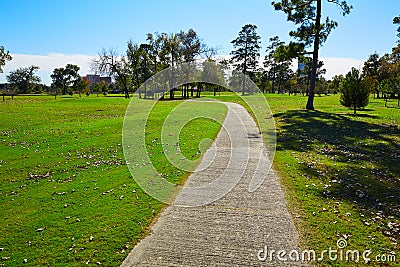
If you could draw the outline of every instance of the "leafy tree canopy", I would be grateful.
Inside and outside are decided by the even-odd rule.
[[[71,64],[67,64],[65,68],[63,67],[54,69],[52,74],[51,75],[52,81],[53,79],[52,86],[55,90],[62,89],[62,94],[64,95],[68,93],[69,93],[69,89],[72,87],[78,88],[81,82],[81,78],[78,72],[80,68],[76,65]]]
[[[11,72],[10,73],[7,77],[7,81],[10,85],[16,92],[17,93],[30,93],[37,84],[41,82],[41,81],[40,77],[36,76],[35,73],[39,68],[40,67],[36,66],[33,65],[28,67],[19,68]]]
[[[320,46],[324,43],[332,30],[338,26],[338,23],[332,20],[328,17],[322,19],[322,0],[282,0],[278,1],[273,1],[272,4],[274,6],[275,10],[282,11],[287,15],[287,20],[293,22],[298,25],[297,29],[290,31],[289,35],[297,40],[300,46],[295,47],[292,43],[292,49],[288,48],[288,56],[295,56],[297,51],[301,46],[308,47],[313,46],[313,51],[309,53],[313,55],[308,101],[306,107],[309,111],[314,109],[314,92],[316,84],[318,64],[318,55]],[[332,0],[325,0],[329,3],[332,3],[341,8],[343,16],[349,14],[352,7],[348,5],[346,1]]]
[[[3,71],[3,67],[6,63],[8,61],[12,60],[12,56],[9,53],[9,51],[6,52],[4,46],[0,46],[0,73],[4,72]]]

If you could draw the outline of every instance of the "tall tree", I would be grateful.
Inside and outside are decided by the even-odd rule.
[[[338,93],[340,86],[341,82],[343,81],[344,77],[342,74],[338,74],[333,77],[331,81],[330,86],[334,94]]]
[[[275,43],[276,47],[274,48],[274,52],[272,56],[275,63],[275,79],[278,84],[278,93],[283,93],[282,84],[288,84],[288,81],[292,78],[294,74],[291,69],[292,61],[292,57],[290,56],[293,52],[291,50],[296,47],[292,45],[286,45],[278,39]]]
[[[183,31],[178,34],[180,41],[181,49],[181,53],[183,58],[183,62],[189,64],[194,62],[197,56],[201,54],[204,44],[202,44],[197,34],[193,29],[189,29],[187,33]],[[183,98],[189,98],[189,84],[184,84],[182,90],[182,94]],[[186,80],[188,80],[191,73],[189,65],[185,65],[184,71]],[[193,95],[193,89],[192,91],[192,97]]]
[[[70,88],[77,89],[79,86],[80,81],[81,83],[81,78],[78,72],[80,68],[79,66],[72,64],[67,64],[66,67],[56,68],[54,69],[52,75],[51,73],[52,82],[53,80],[52,85],[53,89],[58,91],[60,88],[63,96],[64,94],[71,93]]]
[[[395,47],[392,50],[391,57],[391,63],[392,65],[390,78],[392,86],[392,96],[397,94],[398,104],[399,107],[400,103],[400,42],[399,45]]]
[[[392,85],[390,79],[385,79],[380,82],[379,81],[378,88],[379,90],[382,94],[383,99],[384,97],[385,103],[385,107],[387,107],[387,103],[390,95],[392,92]]]
[[[380,82],[379,71],[381,63],[380,60],[379,55],[375,52],[374,54],[370,55],[368,59],[364,62],[363,71],[363,75],[364,75],[372,90],[377,94],[377,98],[379,98],[378,82],[379,83]]]
[[[393,24],[398,25],[397,32],[397,36],[399,39],[397,42],[399,43],[397,44],[400,44],[400,16],[398,16],[393,19]]]
[[[257,68],[258,59],[260,55],[260,41],[261,37],[256,33],[257,26],[250,24],[244,25],[239,33],[239,36],[231,42],[233,45],[234,49],[231,53],[233,56],[231,61],[234,65],[236,70],[242,71],[246,76],[247,74],[250,78],[254,79]],[[245,79],[243,79],[242,89],[242,93],[244,96],[245,84]]]
[[[153,68],[152,67],[153,63],[151,59],[150,54],[151,48],[149,44],[141,44],[138,51],[139,53],[139,60],[140,80],[141,84],[145,83],[152,75],[154,73],[152,72]],[[146,88],[147,84],[144,84],[144,98],[147,98],[147,92]]]
[[[168,66],[169,67],[174,67],[182,61],[182,57],[181,40],[178,34],[173,33],[169,35],[164,35],[163,46],[163,51],[165,55]]]
[[[150,48],[149,55],[152,60],[153,64],[153,72],[154,74],[158,72],[158,71],[162,69],[161,63],[160,52],[161,54],[163,36],[157,32],[153,34],[149,33],[148,32],[146,41],[147,39]]]
[[[167,66],[172,68],[172,77],[170,77],[171,85],[170,83],[171,90],[169,91],[170,95],[170,99],[174,99],[174,95],[176,87],[176,82],[174,74],[174,70],[176,67],[181,61],[182,52],[181,47],[181,41],[178,35],[173,33],[174,34],[166,35],[165,36],[163,44],[163,53],[164,53],[167,64]]]
[[[284,93],[284,87],[281,86],[283,86],[290,80],[293,78],[294,74],[291,68],[291,62],[289,61],[282,61],[284,62],[279,62],[276,69],[276,74],[278,85],[278,94],[280,94]]]
[[[378,82],[380,82],[386,79],[390,79],[391,75],[394,73],[395,69],[395,64],[393,64],[392,58],[390,54],[385,54],[379,59],[378,78]]]
[[[181,51],[183,58],[184,63],[189,63],[195,61],[195,58],[200,55],[204,47],[204,43],[203,45],[197,34],[193,29],[189,29],[187,33],[183,31],[182,31],[178,34],[179,40],[180,38]]]
[[[129,39],[126,53],[127,57],[127,61],[126,59],[128,65],[132,83],[134,87],[136,89],[140,87],[141,83],[140,62],[140,50],[139,45],[135,43],[131,40],[130,41]],[[140,91],[139,94],[140,96]]]
[[[269,39],[270,43],[270,44],[266,49],[266,55],[264,59],[263,65],[267,70],[266,74],[268,78],[271,82],[271,87],[270,92],[273,93],[275,92],[275,82],[277,77],[277,73],[278,65],[275,59],[275,57],[276,49],[280,46],[284,44],[285,43],[281,41],[278,36],[276,36]]]
[[[129,98],[129,89],[128,91],[129,76],[126,63],[124,57],[119,57],[115,49],[111,49],[107,50],[103,48],[101,54],[100,52],[97,59],[92,60],[91,65],[91,69],[100,73],[112,76],[121,84],[122,84],[125,95],[125,98]]]
[[[314,110],[314,100],[318,63],[319,48],[326,40],[331,31],[339,24],[327,17],[324,21],[326,22],[321,21],[322,17],[322,0],[281,0],[272,2],[272,4],[276,10],[282,11],[287,14],[287,20],[293,22],[299,26],[295,31],[291,31],[289,34],[300,42],[305,47],[313,46],[312,56],[313,56],[308,100],[307,102],[306,109],[310,110]],[[332,3],[338,6],[342,9],[342,14],[345,15],[349,14],[352,7],[347,4],[346,1],[332,0],[325,0],[329,3]]]
[[[17,93],[30,93],[33,89],[41,80],[39,76],[35,75],[35,72],[40,68],[37,66],[32,65],[32,66],[27,67],[19,68],[14,71],[10,72],[10,74],[6,77],[8,82],[12,88],[14,88]]]
[[[201,75],[201,80],[204,81],[208,82],[206,85],[208,88],[213,89],[214,95],[215,96],[218,89],[221,89],[221,87],[227,87],[226,80],[225,82],[224,76],[223,67],[212,60],[206,60],[201,64],[203,65],[203,69]],[[200,96],[200,92],[198,90],[198,97]]]
[[[9,53],[9,51],[5,51],[5,50],[4,46],[0,46],[0,73],[4,72],[3,71],[3,67],[6,63],[8,61],[12,60],[12,56]]]

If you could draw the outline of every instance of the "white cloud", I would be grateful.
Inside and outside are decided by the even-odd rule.
[[[362,60],[355,59],[349,58],[336,58],[329,57],[325,58],[321,58],[321,59],[324,63],[324,67],[327,71],[325,75],[326,79],[331,79],[334,75],[338,74],[342,74],[344,75],[350,71],[352,67],[354,67],[358,69],[361,69],[363,65],[364,61]]]
[[[9,73],[9,72],[22,67],[26,67],[32,65],[40,66],[40,70],[36,74],[41,77],[42,83],[49,84],[52,82],[50,76],[54,69],[54,68],[63,67],[67,64],[74,64],[80,67],[79,75],[85,76],[90,70],[89,62],[95,57],[88,55],[68,55],[57,53],[52,53],[48,55],[39,55],[17,54],[12,54],[13,59],[11,61],[7,62],[4,68],[4,72],[0,74],[0,83],[6,83],[6,77]]]

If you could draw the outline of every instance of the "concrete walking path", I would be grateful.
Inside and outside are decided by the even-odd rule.
[[[215,145],[208,149],[196,171],[188,179],[183,189],[173,205],[164,210],[153,227],[150,235],[137,244],[121,266],[306,266],[302,262],[278,260],[277,252],[271,256],[271,251],[285,250],[288,254],[291,250],[298,250],[297,235],[292,219],[287,209],[283,193],[277,177],[272,169],[267,175],[268,158],[262,153],[263,143],[255,122],[243,107],[234,103],[227,103],[228,112],[222,128],[215,141]],[[249,192],[249,186],[254,189],[260,184],[259,188],[253,192]],[[265,247],[268,247],[268,255],[265,254]],[[267,256],[265,261],[258,259]]]

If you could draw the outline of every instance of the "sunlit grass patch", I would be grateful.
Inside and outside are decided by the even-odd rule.
[[[8,266],[21,266],[25,258],[28,266],[46,265],[55,266],[65,266],[91,264],[101,264],[107,266],[119,265],[133,246],[147,233],[148,227],[164,206],[142,191],[132,178],[125,164],[122,148],[122,126],[125,113],[129,101],[122,98],[90,97],[56,98],[43,96],[39,97],[25,97],[17,96],[14,100],[8,99],[0,104],[0,201],[1,205],[0,232],[1,264]],[[146,130],[146,143],[156,167],[172,182],[182,184],[189,175],[185,172],[180,172],[169,163],[161,152],[160,134],[162,127],[161,123],[173,108],[179,105],[182,101],[167,101],[158,103],[149,118]],[[200,141],[205,138],[215,138],[220,128],[220,124],[200,119],[186,125],[180,135],[181,149],[187,157],[201,157],[198,151]],[[221,105],[211,108],[222,120],[226,112],[225,106]],[[132,104],[138,109],[152,100],[140,100],[134,99]],[[196,108],[207,108],[207,103],[200,103]]]

